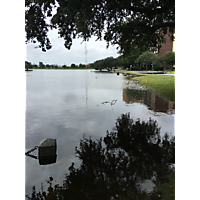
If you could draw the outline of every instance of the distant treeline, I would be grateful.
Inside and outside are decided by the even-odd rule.
[[[89,63],[88,65],[80,64],[79,65],[71,64],[71,66],[63,65],[62,66],[55,64],[46,64],[46,66],[43,62],[39,62],[39,65],[35,64],[30,63],[32,62],[25,61],[25,69],[28,69],[26,68],[31,69],[62,69],[60,68],[65,69],[76,68],[80,68],[85,69],[83,68],[88,68],[90,67]]]
[[[39,62],[39,65],[33,64],[30,63],[32,62],[25,61],[25,68],[28,69],[87,69],[87,68],[99,70],[107,69],[107,71],[111,71],[113,69],[119,69],[117,68],[132,70],[163,70],[163,67],[167,68],[171,68],[173,71],[173,65],[175,65],[175,52],[171,51],[169,51],[163,56],[159,57],[151,50],[145,51],[145,48],[144,50],[140,50],[134,47],[132,50],[130,55],[126,56],[121,55],[116,58],[110,57],[108,57],[104,59],[98,60],[93,63],[87,64],[88,65],[82,64],[77,65],[75,64],[71,64],[70,66],[64,65],[60,66],[56,64],[50,64],[52,65],[46,64],[46,66],[43,62]]]

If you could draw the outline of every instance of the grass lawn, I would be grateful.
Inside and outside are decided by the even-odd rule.
[[[172,72],[167,72],[167,74],[174,74],[176,72],[174,71]]]
[[[122,73],[135,74],[139,76],[137,76],[132,78],[132,80],[136,80],[139,81],[139,84],[146,86],[153,89],[162,96],[172,101],[175,101],[175,76],[164,75],[152,74],[144,74],[132,72],[124,71],[115,71],[118,72]]]

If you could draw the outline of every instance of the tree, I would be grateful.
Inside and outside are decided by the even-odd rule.
[[[122,67],[123,63],[121,57],[122,56],[118,56],[115,60],[115,68],[117,68]]]
[[[32,65],[34,69],[35,67],[35,69],[38,68],[38,65],[34,64]]]
[[[130,54],[126,55],[128,54],[125,54],[121,56],[120,57],[122,61],[122,63],[124,66],[124,68],[130,68],[130,65],[134,66],[133,67],[135,66],[137,62],[137,58],[144,52],[148,49],[150,49],[145,47],[139,48],[136,46],[132,46],[131,45]]]
[[[104,67],[109,71],[111,71],[114,66],[115,68],[115,59],[112,57],[106,57],[108,58],[104,59],[103,63],[104,61]]]
[[[25,68],[28,72],[28,68],[32,68],[32,66],[31,62],[25,61]]]
[[[92,67],[93,67],[97,70],[103,71],[101,70],[104,68],[105,68],[109,71],[111,71],[114,66],[115,68],[116,64],[117,59],[116,59],[112,57],[107,57],[107,58],[99,60],[98,60],[94,62]]]
[[[166,64],[168,64],[172,66],[172,71],[173,69],[173,65],[175,65],[175,52],[171,51],[170,51],[166,52],[166,53],[162,59],[164,60]]]
[[[80,63],[79,66],[79,68],[85,68],[86,66],[85,65]]]
[[[102,60],[98,60],[94,62],[94,68],[97,70],[103,71],[102,70],[104,67],[104,61]]]
[[[164,65],[166,64],[164,63],[171,65],[172,67],[172,71],[173,69],[173,65],[175,65],[175,52],[171,51],[169,51],[163,56],[157,57],[156,61],[157,59],[157,63],[158,62]]]
[[[63,70],[64,69],[68,67],[65,65],[62,66]]]
[[[155,60],[156,58],[156,54],[153,53],[149,51],[145,51],[147,52],[143,52],[137,59],[137,62],[140,63],[142,63],[144,67],[145,64],[146,66],[146,71],[148,66],[148,65],[152,64]]]
[[[159,67],[157,68],[162,69],[163,66],[163,72],[165,69],[165,60],[164,56],[159,56],[161,57],[157,57],[155,62],[158,67],[159,65]],[[161,65],[162,63],[162,67],[160,67],[160,63]]]
[[[44,62],[39,62],[39,66],[41,69],[46,67],[45,66],[43,63]]]
[[[76,68],[77,67],[73,62],[71,65],[71,68]]]
[[[175,27],[175,0],[136,0],[98,0],[94,1],[68,0],[25,0],[25,20],[26,42],[34,42],[32,43],[40,42],[38,47],[45,51],[51,49],[52,45],[48,37],[48,31],[54,28],[58,29],[59,36],[65,40],[64,46],[68,49],[70,49],[72,44],[72,40],[76,38],[82,38],[85,42],[92,36],[96,36],[98,40],[104,39],[107,43],[107,46],[117,44],[121,53],[125,53],[129,52],[132,45],[140,47],[147,46],[159,48],[164,40],[164,36],[169,28],[170,33],[174,33]]]
[[[46,68],[49,69],[50,67],[50,65],[48,64],[46,64]]]

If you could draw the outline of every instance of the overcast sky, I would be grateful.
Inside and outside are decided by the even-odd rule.
[[[79,65],[77,64],[83,63],[81,64],[86,64],[86,60],[87,58],[87,63],[92,63],[97,60],[103,59],[111,56],[115,58],[119,56],[117,52],[116,46],[112,46],[110,45],[108,49],[106,49],[106,45],[107,45],[105,41],[94,41],[97,39],[93,36],[86,45],[87,47],[87,56],[86,58],[85,51],[85,43],[84,41],[81,45],[82,39],[77,39],[73,40],[73,43],[70,50],[64,47],[64,41],[62,38],[58,38],[57,30],[53,30],[49,32],[49,37],[52,45],[51,49],[44,52],[40,49],[39,48],[35,48],[35,44],[30,43],[26,45],[26,61],[28,61],[32,63],[33,64],[39,64],[39,62],[43,62],[45,64],[52,64],[65,65],[69,66],[73,63]]]

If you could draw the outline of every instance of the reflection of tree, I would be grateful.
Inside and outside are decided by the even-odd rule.
[[[115,126],[111,132],[107,132],[106,136],[96,141],[84,137],[80,142],[80,146],[76,148],[76,154],[82,163],[79,168],[75,170],[74,163],[69,169],[70,173],[65,178],[63,186],[57,186],[52,187],[51,180],[49,180],[49,187],[47,192],[37,193],[34,189],[33,192],[34,196],[27,198],[32,199],[42,199],[42,195],[47,197],[44,199],[81,199],[85,200],[88,199],[103,200],[115,198],[116,199],[161,199],[162,188],[158,190],[163,185],[167,185],[164,189],[166,192],[173,183],[174,176],[172,176],[173,172],[172,164],[175,162],[175,138],[166,133],[163,139],[160,135],[160,129],[157,124],[157,122],[151,119],[147,122],[141,121],[138,119],[135,121],[131,119],[129,114],[122,114],[120,118],[118,118]],[[150,194],[145,193],[140,191],[137,185],[138,181],[152,179],[158,187],[157,192],[155,191]]]

